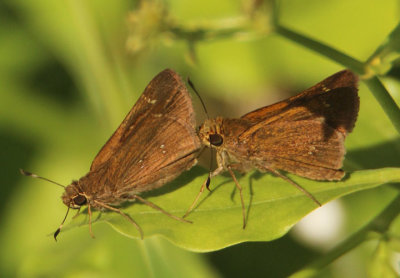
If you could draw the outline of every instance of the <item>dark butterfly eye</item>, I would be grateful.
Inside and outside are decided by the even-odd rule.
[[[221,135],[219,134],[210,134],[209,136],[209,140],[210,144],[214,146],[218,146],[222,145],[223,141],[223,139]]]
[[[85,196],[81,195],[79,195],[73,198],[73,200],[74,204],[80,206],[84,205],[85,203],[86,205],[87,200]]]

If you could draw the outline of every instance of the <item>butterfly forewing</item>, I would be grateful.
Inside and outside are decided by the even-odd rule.
[[[339,128],[341,132],[346,133],[351,132],[356,121],[359,108],[359,100],[357,92],[357,86],[358,78],[350,71],[344,70],[333,75],[299,94],[288,99],[269,106],[264,107],[251,112],[241,117],[242,118],[254,124],[258,123],[265,125],[280,120],[288,122],[298,120],[310,119],[322,117],[326,120],[325,123],[336,129]],[[257,129],[257,126],[251,129]]]
[[[162,184],[173,179],[183,171],[194,165],[197,155],[197,151],[200,147],[200,142],[195,132],[195,126],[180,117],[178,118],[175,112],[180,112],[175,109],[164,115],[162,122],[157,117],[147,121],[151,123],[152,128],[145,136],[141,136],[144,132],[133,133],[129,140],[133,142],[140,142],[143,146],[139,154],[131,155],[126,160],[130,162],[125,172],[121,172],[124,184],[123,188],[131,188],[141,191],[143,186],[146,186],[146,190],[157,187]],[[183,100],[179,99],[176,105],[180,105]],[[144,126],[140,129],[149,129]]]
[[[226,150],[234,155],[246,153],[246,157],[242,157],[243,161],[253,161],[260,169],[268,167],[277,170],[283,170],[313,179],[336,180],[343,178],[343,173],[340,169],[345,152],[344,145],[345,136],[353,129],[359,109],[359,100],[357,92],[357,77],[349,71],[341,71],[297,95],[293,97],[270,106],[265,107],[249,113],[239,119],[246,128],[237,135],[239,146],[245,146],[247,153],[238,151],[236,146],[226,146]],[[227,127],[231,124],[227,123]]]
[[[165,70],[154,78],[146,88],[144,92],[127,116],[93,161],[91,171],[95,171],[99,167],[111,168],[106,170],[109,181],[119,192],[130,191],[137,193],[150,190],[164,184],[195,164],[196,160],[196,152],[200,147],[200,142],[195,132],[195,119],[190,96],[184,84],[179,76],[171,70]]]
[[[124,139],[138,128],[138,123],[143,121],[147,117],[149,116],[148,112],[154,114],[167,114],[172,111],[164,111],[161,113],[163,107],[167,106],[167,102],[174,94],[181,95],[182,106],[175,108],[175,114],[182,115],[187,115],[187,122],[189,122],[191,126],[195,126],[195,121],[191,100],[186,88],[178,74],[168,68],[154,77],[138,100],[117,129],[96,156],[91,165],[91,171],[106,161],[113,156],[116,150],[126,143]]]

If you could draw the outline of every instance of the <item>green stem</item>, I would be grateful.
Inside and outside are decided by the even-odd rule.
[[[303,46],[327,57],[333,60],[338,63],[339,63],[352,70],[358,74],[364,74],[365,70],[364,68],[364,64],[357,60],[339,51],[316,40],[306,37],[306,36],[288,29],[280,25],[276,25],[275,28],[276,33]]]
[[[372,73],[368,62],[364,63],[329,46],[311,38],[282,26],[279,22],[279,2],[274,2],[274,11],[272,17],[272,23],[276,33],[311,50],[312,50],[350,69],[360,75],[364,75]],[[239,17],[224,23],[220,22],[209,23],[207,26],[198,26],[188,29],[178,25],[171,26],[169,31],[178,38],[186,40],[192,43],[199,41],[214,40],[232,37],[239,34],[246,34],[248,35],[252,33],[251,25],[246,17]],[[400,109],[389,93],[377,77],[373,77],[365,80],[366,84],[398,132],[400,134]],[[269,32],[263,32],[264,35]]]
[[[205,41],[224,39],[233,37],[239,33],[249,31],[244,27],[236,26],[229,28],[212,29],[199,26],[199,27],[191,29],[184,28],[183,26],[173,26],[168,30],[173,34],[180,39],[186,40],[190,42]]]
[[[271,32],[271,26],[269,25],[257,28],[254,26],[254,22],[249,18],[245,16],[240,16],[227,19],[212,21],[205,23],[201,23],[189,26],[178,24],[174,22],[170,23],[166,30],[172,34],[178,39],[186,40],[191,43],[198,42],[211,41],[234,38],[251,39],[262,37]]]
[[[400,134],[400,109],[382,83],[376,76],[372,77],[372,78],[364,80],[365,83],[387,115],[395,128]]]
[[[346,253],[363,243],[369,240],[378,238],[377,233],[372,233],[361,231],[352,236],[346,240],[339,246],[323,256],[322,258],[316,261],[305,268],[295,273],[290,276],[292,278],[308,277],[312,277],[317,276],[320,271],[325,267],[341,256]]]
[[[333,48],[315,40],[309,38],[301,34],[297,33],[277,24],[275,28],[277,33],[284,37],[289,39],[321,54],[339,63],[361,75],[366,74],[366,65],[355,59]],[[377,77],[375,75],[374,77],[364,80],[366,84],[398,132],[400,134],[400,109],[389,93]]]
[[[384,210],[364,227],[319,259],[315,261],[308,266],[295,273],[291,276],[292,278],[309,277],[317,276],[321,269],[327,266],[341,256],[368,240],[377,239],[381,237],[389,228],[394,219],[400,214],[400,193]]]

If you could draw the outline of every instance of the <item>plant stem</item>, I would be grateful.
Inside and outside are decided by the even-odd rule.
[[[365,83],[381,106],[398,132],[400,134],[400,109],[382,83],[375,75],[374,77],[364,80]]]
[[[384,210],[364,227],[319,259],[310,264],[310,265],[291,275],[292,278],[309,277],[317,276],[321,269],[325,267],[341,256],[363,243],[369,240],[380,238],[389,228],[394,219],[400,214],[400,193]]]
[[[323,55],[349,68],[359,74],[362,75],[369,71],[365,70],[367,65],[329,46],[288,29],[278,24],[275,27],[276,32],[282,36],[302,45]],[[400,134],[400,110],[398,106],[381,82],[376,76],[372,77],[364,80],[364,81],[388,117],[395,128]]]
[[[306,36],[288,29],[280,25],[276,25],[275,28],[276,33],[305,47],[316,52],[325,56],[335,61],[336,62],[341,64],[357,73],[357,74],[363,75],[365,70],[364,68],[364,64],[357,60],[335,49],[316,40],[314,40]]]

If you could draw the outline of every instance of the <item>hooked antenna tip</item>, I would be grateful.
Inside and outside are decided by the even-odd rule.
[[[206,182],[206,187],[208,191],[212,191],[209,189],[211,178],[210,180],[210,175],[209,175]]]
[[[59,227],[55,232],[54,234],[54,238],[57,243],[57,237],[61,230]]]
[[[33,174],[20,168],[19,170],[22,175],[28,176],[32,176]]]

